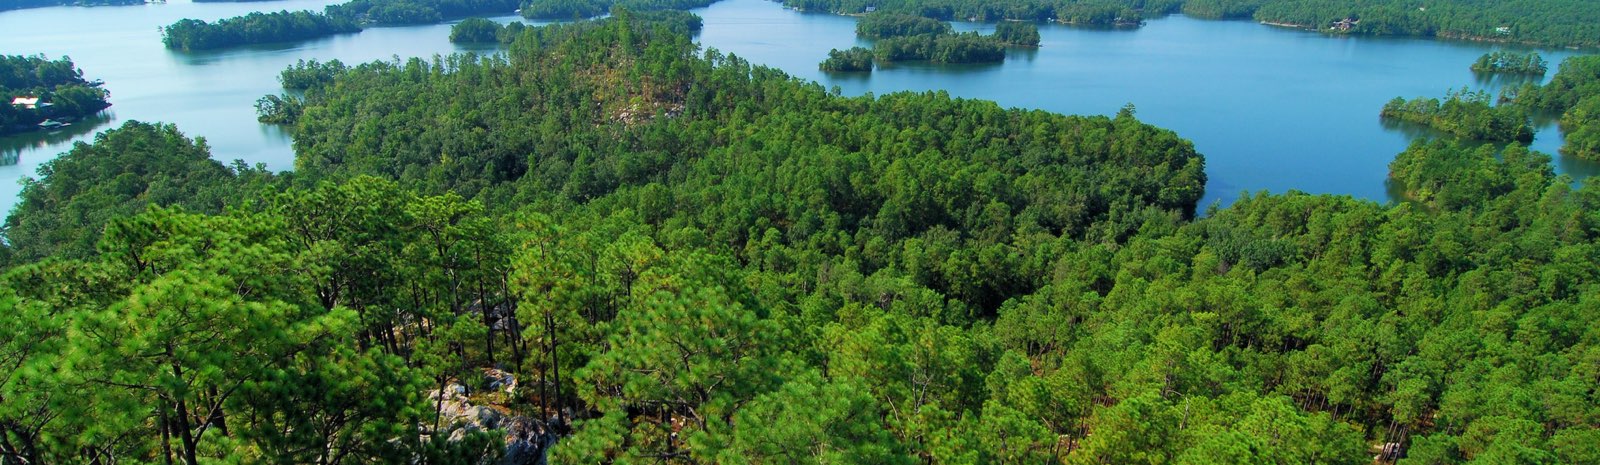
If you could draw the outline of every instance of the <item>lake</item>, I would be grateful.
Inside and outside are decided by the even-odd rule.
[[[1140,118],[1192,140],[1206,158],[1209,183],[1201,206],[1234,200],[1243,191],[1299,191],[1348,195],[1380,201],[1391,199],[1385,183],[1388,162],[1415,137],[1428,137],[1427,131],[1383,125],[1376,114],[1392,97],[1443,96],[1448,89],[1471,86],[1497,92],[1501,82],[1477,82],[1467,67],[1479,56],[1502,45],[1410,39],[1331,36],[1240,21],[1211,21],[1175,16],[1152,20],[1143,28],[1128,30],[1084,29],[1053,25],[1040,26],[1041,48],[1011,50],[1004,64],[973,66],[897,65],[866,74],[829,75],[816,69],[829,50],[867,44],[854,36],[854,17],[793,12],[767,0],[726,0],[695,12],[706,19],[699,43],[853,94],[945,90],[953,96],[992,100],[1002,105],[1072,114],[1112,114],[1131,102]],[[191,137],[204,137],[216,157],[285,170],[294,167],[289,136],[278,128],[255,123],[253,103],[263,95],[280,92],[276,73],[299,59],[338,59],[350,63],[471,50],[448,43],[449,25],[374,28],[358,33],[304,42],[199,53],[172,52],[162,47],[158,27],[186,17],[210,21],[254,11],[321,8],[339,0],[291,0],[249,3],[191,3],[174,0],[170,3],[127,7],[64,7],[0,12],[0,30],[6,31],[0,53],[70,55],[90,79],[104,79],[113,104],[104,117],[49,134],[28,134],[0,139],[0,151],[19,154],[19,164],[0,167],[0,208],[14,206],[21,176],[33,176],[37,166],[97,132],[130,119],[175,123]],[[1555,170],[1581,178],[1600,172],[1600,165],[1555,155]],[[1534,147],[1554,155],[1562,142],[1552,123],[1541,124]],[[1540,50],[1553,65],[1576,52]],[[956,23],[956,30],[988,31],[993,24]]]

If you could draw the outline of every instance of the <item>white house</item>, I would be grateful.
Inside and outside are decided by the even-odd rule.
[[[35,109],[39,103],[39,97],[16,97],[12,100],[11,105],[27,109]]]

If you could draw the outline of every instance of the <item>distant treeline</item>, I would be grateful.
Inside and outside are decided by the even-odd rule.
[[[1562,46],[1600,46],[1600,10],[1590,0],[1448,0],[1426,4],[1385,0],[1269,0],[1253,13],[1253,18],[1260,21],[1290,24],[1326,30],[1344,20],[1351,19],[1347,33],[1522,42]],[[1257,0],[1234,0],[1247,4]]]
[[[590,18],[605,15],[614,7],[624,8],[634,12],[642,12],[672,10],[686,10],[708,6],[718,0],[527,0],[521,5],[522,16],[531,19],[562,20]]]
[[[345,3],[326,7],[327,14],[331,16],[343,16],[356,19],[364,24],[387,25],[426,24],[450,19],[481,15],[512,14],[517,7],[519,0],[351,0]]]
[[[0,11],[4,11],[31,8],[59,6],[113,6],[136,5],[144,4],[145,0],[6,0],[0,3]]]
[[[219,20],[214,23],[193,19],[183,19],[163,28],[163,41],[167,48],[181,50],[204,50],[251,44],[303,40],[342,33],[359,32],[362,28],[349,17],[322,14],[306,11],[285,11],[273,13],[254,12],[247,15]]]
[[[352,0],[345,3],[328,6],[323,13],[307,11],[264,13],[257,12],[242,16],[224,19],[211,23],[193,19],[183,19],[163,29],[163,41],[168,48],[182,50],[204,50],[251,44],[301,40],[360,31],[363,25],[399,25],[432,23],[467,16],[513,12],[519,0]]]
[[[855,14],[873,12],[901,13],[944,20],[1000,21],[1004,20],[1049,21],[1085,25],[1137,25],[1147,16],[1158,16],[1177,12],[1182,4],[1180,0],[936,0],[785,0],[784,5],[808,11],[821,11],[845,14]]]
[[[50,60],[42,56],[0,55],[0,107],[0,135],[37,129],[40,122],[50,119],[79,118],[96,113],[108,107],[108,95],[99,82],[84,80],[82,73],[69,58]],[[39,99],[30,104],[12,104],[17,97]]]
[[[1600,47],[1600,10],[1587,0],[1442,0],[1425,4],[1413,1],[1371,0],[802,0],[783,0],[785,5],[804,10],[850,14],[892,12],[946,20],[997,21],[1010,20],[1050,22],[1092,26],[1137,26],[1145,19],[1180,12],[1195,17],[1211,19],[1246,19],[1340,33],[1431,37],[1533,43],[1548,45]]]

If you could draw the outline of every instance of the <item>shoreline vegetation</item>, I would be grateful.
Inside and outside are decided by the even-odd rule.
[[[870,72],[875,63],[912,62],[925,62],[941,64],[964,64],[997,63],[1004,61],[1007,47],[1038,47],[1040,38],[1036,24],[1021,22],[1005,22],[997,24],[993,34],[983,35],[976,32],[955,33],[951,24],[940,20],[911,15],[888,13],[876,13],[863,16],[856,22],[856,37],[873,41],[872,48],[856,47],[846,50],[831,49],[827,58],[819,64],[819,69],[830,72]]]
[[[1517,53],[1504,51],[1496,51],[1483,55],[1470,66],[1470,70],[1478,74],[1504,74],[1542,77],[1548,72],[1548,64],[1538,52]]]
[[[1475,92],[1464,88],[1448,92],[1444,99],[1418,97],[1410,100],[1398,97],[1385,104],[1380,113],[1381,118],[1399,120],[1422,125],[1466,139],[1493,142],[1516,142],[1524,144],[1532,142],[1533,133],[1526,110],[1516,105],[1493,105],[1494,98],[1486,92],[1480,91]]]
[[[1131,104],[1112,116],[1071,116],[924,91],[850,97],[694,43],[679,12],[648,15],[618,9],[609,19],[525,28],[503,55],[462,54],[358,64],[306,61],[284,70],[282,100],[294,100],[295,171],[279,173],[235,163],[173,126],[127,121],[43,165],[0,230],[0,454],[22,463],[387,463],[1054,465],[1594,463],[1600,438],[1595,362],[1600,350],[1600,184],[1554,175],[1551,157],[1521,147],[1418,140],[1389,163],[1390,179],[1412,202],[1385,204],[1338,195],[1256,193],[1196,215],[1207,184],[1204,158],[1187,139],[1139,120]],[[1589,112],[1600,62],[1567,60],[1550,85],[1518,92],[1519,104]]]
[[[1568,58],[1561,63],[1557,73],[1548,84],[1528,83],[1504,89],[1498,98],[1491,98],[1488,93],[1465,88],[1450,91],[1443,100],[1419,97],[1411,100],[1397,97],[1386,104],[1380,112],[1380,117],[1422,125],[1463,139],[1492,142],[1528,144],[1533,138],[1529,115],[1559,115],[1559,126],[1565,141],[1559,152],[1570,157],[1600,161],[1600,56],[1588,55]],[[1519,54],[1495,52],[1481,56],[1471,67],[1475,71],[1486,69],[1514,73],[1533,73],[1547,66],[1537,53]]]
[[[255,44],[306,40],[340,34],[360,32],[363,27],[426,24],[493,13],[511,14],[520,0],[351,0],[344,3],[327,6],[323,12],[301,11],[256,12],[211,22],[193,19],[182,19],[162,29],[162,39],[166,48],[187,51],[201,51]]]
[[[1401,36],[1600,49],[1600,11],[1584,0],[1447,0],[1443,3],[1406,7],[1382,0],[1355,0],[1347,2],[1330,2],[1318,0],[1091,0],[1075,2],[1040,0],[957,1],[895,0],[868,2],[857,0],[784,0],[784,5],[798,10],[853,15],[880,12],[907,14],[943,20],[962,20],[978,22],[1020,21],[1091,26],[1120,27],[1138,26],[1148,19],[1179,13],[1203,19],[1222,20],[1252,20],[1265,25],[1351,35]]]
[[[44,56],[0,55],[0,135],[56,129],[94,115],[111,106],[108,92],[100,81],[83,79],[83,72],[67,57],[51,60]]]

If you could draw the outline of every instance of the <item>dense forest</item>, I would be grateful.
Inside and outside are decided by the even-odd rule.
[[[1503,51],[1496,51],[1482,55],[1469,67],[1474,73],[1487,74],[1512,74],[1538,76],[1543,76],[1548,71],[1548,63],[1536,52],[1518,53]]]
[[[1475,92],[1464,88],[1450,91],[1444,99],[1418,97],[1410,100],[1398,97],[1385,104],[1380,113],[1380,118],[1404,121],[1425,126],[1466,139],[1495,142],[1520,142],[1526,144],[1534,139],[1527,112],[1522,107],[1515,105],[1493,105],[1494,98],[1482,91]]]
[[[193,51],[207,50],[253,44],[302,40],[337,34],[357,32],[361,30],[358,22],[348,17],[323,14],[303,10],[292,12],[286,10],[272,13],[253,12],[243,16],[222,19],[212,23],[194,19],[182,19],[162,29],[163,41],[167,48],[178,50]]]
[[[99,112],[110,106],[109,95],[100,82],[85,80],[82,71],[67,57],[51,60],[44,56],[0,55],[0,135],[36,130],[41,122],[79,119]],[[29,102],[17,102],[18,97]]]
[[[647,20],[621,9],[609,19],[526,29],[503,57],[467,55],[354,65],[305,62],[283,74],[295,102],[296,171],[278,174],[214,162],[207,146],[169,126],[131,122],[76,147],[30,181],[6,226],[0,308],[0,457],[5,463],[534,463],[548,453],[553,463],[1317,464],[1595,463],[1600,432],[1600,188],[1552,174],[1550,157],[1522,149],[1420,141],[1395,158],[1391,180],[1415,201],[1388,206],[1338,196],[1261,193],[1195,217],[1205,182],[1202,157],[1177,134],[1141,123],[1131,105],[1112,117],[1055,115],[929,92],[850,97],[691,43],[682,13]]]

